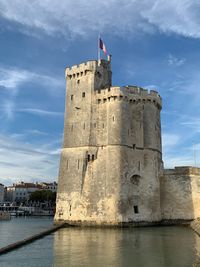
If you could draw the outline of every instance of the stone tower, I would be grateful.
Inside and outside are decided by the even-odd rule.
[[[133,223],[161,221],[160,196],[160,177],[163,171],[161,147],[161,130],[160,121],[161,99],[156,91],[148,91],[136,86],[112,87],[111,80],[111,58],[107,60],[91,61],[66,69],[67,88],[64,133],[64,142],[61,155],[55,222],[63,221],[73,224],[100,225],[119,225]]]

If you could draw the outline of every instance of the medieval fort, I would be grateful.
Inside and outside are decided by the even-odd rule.
[[[102,225],[153,224],[163,222],[180,222],[192,220],[200,216],[200,169],[192,167],[175,167],[175,169],[164,169],[162,157],[160,112],[162,108],[162,99],[156,91],[149,91],[137,86],[112,86],[111,58],[109,56],[108,60],[90,61],[66,69],[67,90],[64,129],[64,140],[61,154],[55,222],[66,222],[70,224],[87,225]]]

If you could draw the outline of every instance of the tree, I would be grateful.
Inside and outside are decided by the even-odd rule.
[[[56,199],[56,192],[53,192],[49,190],[38,190],[30,194],[29,201],[38,202],[42,203],[43,202],[51,202],[52,204],[55,203]]]

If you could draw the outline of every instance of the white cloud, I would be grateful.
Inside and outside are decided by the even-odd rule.
[[[181,138],[177,135],[175,134],[165,133],[162,135],[162,139],[163,147],[164,149],[175,146],[179,143],[180,139]]]
[[[26,133],[30,135],[30,134],[34,135],[43,136],[47,136],[48,134],[49,133],[45,132],[35,129],[29,129],[25,131]]]
[[[49,87],[57,89],[58,88],[63,87],[63,81],[64,79],[55,78],[43,74],[39,74],[35,72],[32,72],[27,70],[16,68],[0,67],[0,88],[16,90],[18,89],[20,85],[29,81],[36,83],[42,84]]]
[[[13,136],[6,136],[1,134],[0,137],[0,182],[5,183],[11,182],[16,182],[16,180],[24,180],[28,181],[39,180],[47,181],[51,180],[55,180],[58,174],[59,153],[60,141],[56,140],[49,145],[49,142],[38,145],[34,144],[30,144],[18,139]]]
[[[43,117],[49,116],[54,117],[63,117],[65,113],[61,112],[53,111],[36,108],[16,108],[15,106],[15,102],[12,100],[4,100],[2,104],[1,106],[0,104],[0,109],[1,113],[0,118],[2,118],[8,120],[12,120],[16,114],[17,113],[26,113]],[[44,135],[44,133],[37,131],[31,133],[37,134]]]
[[[39,109],[33,108],[25,108],[17,110],[17,112],[21,112],[28,113],[35,115],[44,116],[62,116],[64,115],[63,112],[50,111],[46,110]]]
[[[27,72],[21,70],[21,71],[16,70],[12,69],[8,70],[9,69],[0,68],[0,87],[5,87],[3,88],[11,89],[15,88],[21,84],[25,82],[29,79],[30,79],[30,74]]]
[[[180,59],[171,54],[169,54],[168,59],[168,65],[177,66],[178,66],[178,67],[183,65],[185,63],[186,59],[184,58]]]
[[[200,2],[193,0],[171,0],[167,1],[163,0],[151,1],[146,0],[145,3],[149,2],[149,9],[142,12],[145,18],[151,23],[158,27],[161,31],[166,32],[173,32],[184,36],[196,38],[200,38],[200,34],[199,30],[200,20],[199,14],[200,6]]]
[[[7,20],[18,23],[18,29],[20,29],[19,25],[21,25],[21,31],[28,33],[33,34],[33,30],[40,30],[50,35],[54,35],[59,34],[67,36],[69,38],[78,35],[87,36],[94,32],[102,32],[114,33],[120,35],[130,32],[142,31],[152,33],[157,29],[163,32],[170,32],[195,38],[200,38],[200,30],[199,32],[200,20],[199,14],[200,4],[197,0],[144,0],[138,1],[132,0],[102,0],[97,2],[94,0],[78,0],[74,1],[68,0],[42,0],[44,1],[37,0],[33,1],[21,0],[1,0],[0,5],[0,15]],[[27,28],[32,28],[28,32]]]
[[[1,118],[5,118],[9,120],[13,119],[14,115],[15,105],[14,101],[8,99],[3,101],[1,102],[3,102],[0,108],[1,112],[2,110],[0,117]]]
[[[59,91],[61,94],[61,88],[64,89],[65,87],[65,81],[63,77],[63,79],[57,78],[52,77],[47,75],[29,71],[24,69],[3,67],[0,66],[0,90],[7,90],[8,94],[6,98],[1,100],[0,110],[1,110],[0,118],[5,118],[9,120],[13,119],[15,112],[23,112],[35,114],[40,115],[49,115],[58,116],[62,115],[58,112],[47,111],[40,109],[25,108],[20,110],[16,110],[16,97],[21,86],[27,83],[32,84],[40,85],[39,88],[43,88],[51,95],[55,98],[55,90],[56,92],[56,96],[60,96]]]
[[[199,118],[191,117],[187,116],[180,124],[191,129],[193,132],[200,133],[200,120]]]

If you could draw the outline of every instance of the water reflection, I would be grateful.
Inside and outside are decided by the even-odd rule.
[[[97,229],[93,229],[67,228],[61,230],[55,234],[54,243],[54,257],[55,259],[54,266],[64,266],[63,263],[65,263],[65,266],[93,266],[98,267],[107,266],[120,266],[120,257],[121,259],[120,250],[120,245],[122,237],[122,231],[119,230],[117,231],[113,229],[103,229],[105,230]]]
[[[112,229],[65,228],[54,234],[54,266],[59,267],[63,266],[78,267],[95,267],[102,266],[127,267],[131,266],[138,267],[160,267],[164,266],[175,267],[188,267],[197,266],[200,253],[200,238],[188,228],[180,227],[160,227],[156,228]]]
[[[200,237],[197,235],[195,235],[195,248],[194,246],[195,254],[195,260],[193,265],[191,266],[196,267],[200,267]]]

